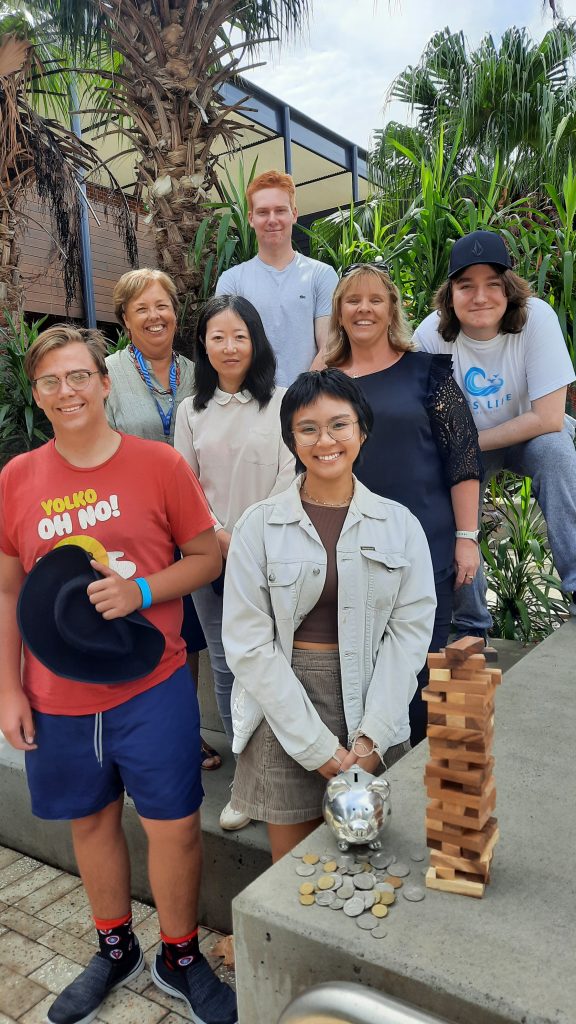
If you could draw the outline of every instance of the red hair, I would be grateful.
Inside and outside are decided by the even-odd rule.
[[[254,193],[260,190],[268,188],[278,188],[283,190],[288,194],[291,210],[295,210],[295,186],[294,181],[291,175],[274,170],[270,170],[259,175],[249,184],[246,193],[249,210],[252,211],[253,207],[253,197]]]

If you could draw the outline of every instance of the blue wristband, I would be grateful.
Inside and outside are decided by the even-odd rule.
[[[142,577],[133,579],[138,586],[142,596],[142,602],[141,609],[148,609],[152,604],[152,595],[150,587],[146,579]]]

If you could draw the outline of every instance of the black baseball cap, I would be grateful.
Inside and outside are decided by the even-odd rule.
[[[498,234],[488,231],[475,231],[455,241],[452,248],[449,263],[448,278],[452,277],[472,264],[489,264],[509,269],[513,266],[504,241]]]

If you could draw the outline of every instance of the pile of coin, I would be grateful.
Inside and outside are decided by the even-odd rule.
[[[387,930],[384,923],[400,892],[407,901],[417,902],[425,898],[426,893],[422,884],[404,884],[412,869],[408,863],[398,860],[394,854],[380,850],[375,852],[360,846],[358,850],[335,854],[328,851],[320,855],[314,852],[298,853],[294,850],[292,855],[297,862],[295,868],[296,874],[308,880],[301,883],[298,889],[299,902],[304,906],[316,905],[342,911],[347,916],[355,919],[358,927],[371,933],[374,938],[386,938]],[[426,856],[426,849],[414,848],[410,853],[410,859],[416,863],[422,862]]]

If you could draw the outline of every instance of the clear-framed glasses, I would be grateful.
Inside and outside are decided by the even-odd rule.
[[[354,434],[354,427],[358,420],[354,420],[348,417],[341,417],[327,424],[325,428],[332,439],[338,441],[346,441],[351,439]],[[292,431],[293,436],[297,444],[302,447],[315,445],[320,439],[323,428],[315,424],[304,424]]]
[[[352,271],[364,268],[370,268],[382,271],[389,275],[390,273],[390,267],[385,261],[372,261],[360,263],[354,263],[344,268],[341,272],[340,279],[343,279],[349,275]]]
[[[99,371],[75,370],[65,374],[63,378],[51,375],[42,376],[32,381],[33,385],[40,394],[47,395],[52,395],[57,393],[63,379],[65,380],[68,387],[75,391],[81,391],[87,388],[93,375],[101,373]]]

